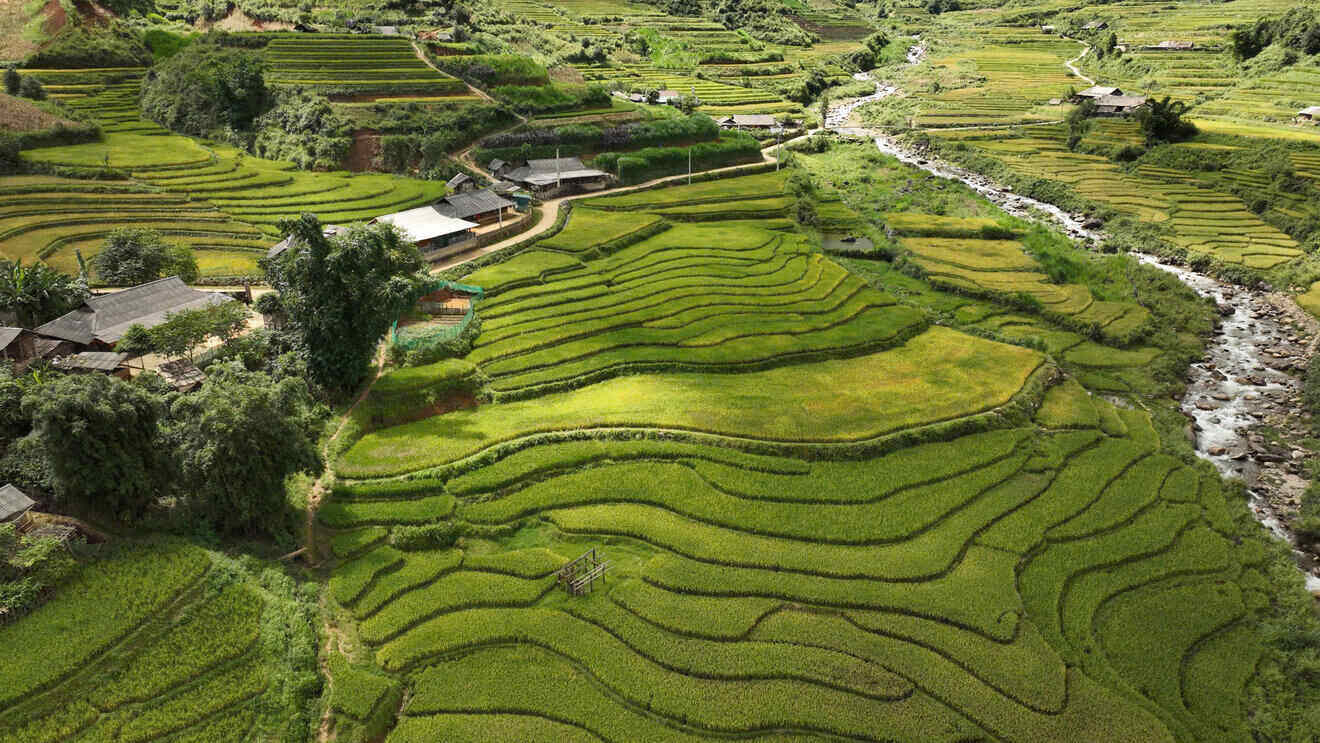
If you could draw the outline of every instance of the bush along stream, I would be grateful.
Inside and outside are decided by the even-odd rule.
[[[1320,360],[1316,352],[1320,339],[1320,324],[1284,295],[1245,289],[1143,253],[1132,253],[1137,259],[1174,275],[1201,296],[1217,303],[1221,320],[1202,360],[1191,367],[1181,409],[1189,421],[1188,432],[1198,455],[1212,462],[1223,475],[1246,483],[1251,511],[1266,528],[1291,545],[1309,591],[1320,599],[1320,495],[1320,486],[1307,485],[1319,476],[1320,462],[1301,443],[1320,428]],[[825,125],[843,136],[870,138],[881,152],[939,177],[960,181],[1013,216],[1053,224],[1089,249],[1107,238],[1099,223],[1034,198],[1021,195],[979,173],[944,162],[879,131],[843,126],[859,105],[898,94],[894,85],[876,80],[876,93],[830,109]],[[909,51],[909,63],[917,63],[925,53],[920,44]]]

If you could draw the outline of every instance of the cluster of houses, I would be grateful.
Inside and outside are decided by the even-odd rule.
[[[551,197],[568,193],[599,191],[607,187],[611,179],[610,173],[585,165],[579,157],[559,157],[527,160],[520,165],[500,159],[493,159],[487,165],[489,172],[503,184],[507,184],[524,189],[539,198]]]
[[[196,309],[236,300],[227,294],[193,289],[176,276],[161,279],[120,291],[92,296],[76,309],[31,330],[15,327],[0,327],[0,356],[22,369],[38,360],[48,361],[61,370],[72,373],[99,373],[128,378],[130,374],[128,354],[117,352],[113,349],[131,326],[140,325],[149,329],[164,323],[169,315],[186,310]],[[157,371],[178,390],[187,391],[199,386],[204,376],[190,361],[180,360],[161,365]]]

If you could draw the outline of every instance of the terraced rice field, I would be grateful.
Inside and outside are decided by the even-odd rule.
[[[1027,175],[1059,181],[1070,185],[1081,195],[1144,221],[1166,224],[1171,231],[1169,240],[1193,252],[1207,254],[1223,262],[1264,269],[1280,265],[1303,255],[1296,241],[1248,210],[1238,197],[1196,185],[1196,176],[1180,171],[1147,168],[1135,173],[1124,172],[1115,162],[1102,157],[1069,151],[1047,130],[1029,136],[999,139],[959,138],[999,157],[1010,168]]]
[[[1058,317],[1071,324],[1092,329],[1105,339],[1126,341],[1139,335],[1151,320],[1149,311],[1136,304],[1094,300],[1087,286],[1051,283],[1037,262],[1025,252],[1022,244],[1015,240],[969,238],[964,236],[966,228],[961,220],[946,220],[930,216],[920,227],[921,237],[901,237],[898,244],[912,253],[914,262],[921,267],[934,284],[1001,297],[1025,294],[1039,302],[1044,313]],[[901,218],[897,230],[902,235]]]
[[[62,70],[68,85],[60,89],[66,104],[91,113],[107,132],[100,142],[26,150],[22,157],[33,162],[93,171],[108,167],[127,174],[125,181],[18,175],[0,178],[0,249],[7,258],[40,259],[71,273],[78,271],[77,253],[89,259],[98,252],[107,233],[118,227],[151,226],[171,240],[194,248],[203,277],[258,276],[257,261],[279,237],[278,221],[307,212],[316,213],[325,223],[349,223],[430,203],[444,194],[443,183],[383,175],[299,171],[293,164],[253,158],[229,146],[211,145],[172,133],[138,115],[136,105],[141,70]]]
[[[922,127],[960,127],[1048,121],[1059,116],[1043,107],[1050,99],[1062,97],[1074,82],[1063,63],[1078,54],[1080,48],[1074,41],[1047,37],[1019,28],[1015,29],[989,29],[964,48],[945,56],[936,56],[914,74],[943,81],[940,92],[916,93],[922,104],[916,124]]]
[[[289,668],[283,654],[295,643],[311,648],[315,641],[308,625],[298,626],[285,598],[272,593],[226,560],[177,542],[127,545],[87,563],[69,586],[20,623],[0,627],[0,640],[7,649],[25,648],[9,658],[0,688],[0,742],[27,743],[68,740],[138,743],[166,738],[177,741],[241,740],[250,735],[278,737],[304,721],[272,719],[292,690],[287,687]],[[306,666],[295,670],[304,674],[315,670]]]
[[[336,94],[440,96],[465,94],[468,90],[462,81],[435,70],[419,59],[413,46],[405,38],[356,35],[342,36],[330,34],[291,34],[273,39],[262,54],[269,70],[267,81],[275,85],[303,87]]]
[[[1264,600],[1261,545],[1240,532],[1215,472],[1165,454],[1148,414],[1091,396],[1090,382],[1151,361],[1149,349],[1104,347],[1026,313],[982,312],[976,300],[958,299],[958,316],[1004,336],[1035,334],[1074,376],[1045,388],[1056,372],[1041,352],[925,325],[911,300],[896,304],[764,219],[681,221],[657,212],[776,199],[784,189],[780,175],[767,174],[598,198],[577,207],[559,235],[465,278],[486,288],[482,332],[471,357],[491,377],[495,403],[368,432],[337,461],[340,484],[322,517],[338,560],[330,586],[379,670],[410,690],[388,743],[490,738],[631,741],[847,739],[885,741],[1165,741],[1242,739],[1246,733],[1239,698],[1260,652],[1248,624]],[[1016,240],[970,238],[997,221],[894,214],[916,259],[965,270],[981,281],[1038,269]],[[865,298],[872,308],[841,326],[880,347],[815,356],[829,331],[810,324],[807,304],[844,307],[848,296]],[[592,547],[610,563],[606,581],[580,597],[557,586],[555,570]],[[638,349],[633,374],[596,381],[577,358],[581,348]],[[394,539],[401,525],[451,523],[468,534],[453,547],[412,550]],[[741,368],[752,355],[724,340],[741,332],[776,360]],[[570,389],[524,387],[531,363]],[[780,342],[776,324],[788,316],[811,329]],[[682,365],[714,361],[728,368],[693,370]],[[1123,304],[1120,321],[1140,314]]]

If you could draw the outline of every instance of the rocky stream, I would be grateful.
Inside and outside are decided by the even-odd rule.
[[[1188,421],[1188,434],[1200,456],[1212,462],[1224,476],[1240,478],[1247,486],[1251,508],[1259,521],[1279,538],[1291,544],[1309,590],[1320,599],[1320,555],[1299,550],[1281,515],[1295,512],[1306,486],[1306,450],[1285,444],[1305,437],[1310,417],[1301,412],[1299,373],[1320,344],[1320,325],[1284,294],[1269,294],[1227,284],[1183,266],[1172,265],[1149,255],[1136,254],[1140,261],[1171,273],[1201,296],[1212,299],[1219,308],[1220,322],[1202,360],[1191,367],[1181,408]],[[849,126],[849,120],[859,107],[900,93],[895,85],[877,80],[875,93],[831,107],[824,126],[845,136],[871,139],[882,152],[939,177],[960,181],[1010,214],[1029,220],[1050,222],[1089,248],[1104,240],[1099,223],[1017,193],[977,173],[940,161],[927,153],[909,150],[881,131]],[[909,49],[907,63],[917,64],[926,52],[921,41]],[[873,79],[869,73],[857,73],[856,79]]]

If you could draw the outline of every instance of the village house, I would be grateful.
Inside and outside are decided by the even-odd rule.
[[[441,214],[451,218],[485,224],[502,221],[509,216],[508,210],[515,206],[514,202],[504,198],[491,189],[484,189],[452,194],[443,198],[433,206]]]
[[[744,131],[771,131],[779,126],[772,114],[735,114],[719,120],[718,123],[721,128],[726,130],[733,129]]]
[[[0,357],[16,364],[22,364],[36,357],[37,353],[36,344],[37,336],[29,330],[16,327],[0,327]]]
[[[665,105],[677,105],[682,96],[681,92],[670,89],[662,89],[657,92],[656,104]]]
[[[110,351],[132,325],[140,325],[149,329],[164,323],[168,315],[182,311],[202,308],[236,300],[221,293],[193,289],[175,275],[123,290],[91,297],[79,308],[34,329],[34,333],[44,338],[68,342],[73,350]]]
[[[435,258],[437,253],[450,254],[460,251],[447,249],[473,238],[473,228],[478,227],[476,223],[461,219],[445,216],[434,206],[424,206],[378,217],[371,220],[371,224],[383,223],[393,225],[411,242],[417,245],[426,258]]]
[[[1096,107],[1095,116],[1125,116],[1130,115],[1143,106],[1147,104],[1148,99],[1143,96],[1110,95],[1101,97],[1095,100]]]
[[[1094,86],[1073,94],[1071,101],[1074,103],[1079,103],[1086,99],[1097,100],[1102,97],[1109,96],[1120,96],[1124,94],[1118,87],[1098,86]]]
[[[460,193],[477,190],[478,185],[474,179],[466,173],[460,172],[447,181],[446,186],[451,193]]]
[[[530,159],[524,166],[504,170],[502,177],[525,188],[535,195],[542,198],[572,191],[595,191],[604,189],[611,175],[603,171],[585,166],[581,159],[576,157]]]
[[[1109,24],[1107,22],[1100,20],[1089,22],[1081,27],[1083,31],[1101,31],[1107,29]]]
[[[1301,110],[1297,113],[1296,120],[1299,123],[1320,124],[1320,106],[1311,106]]]

